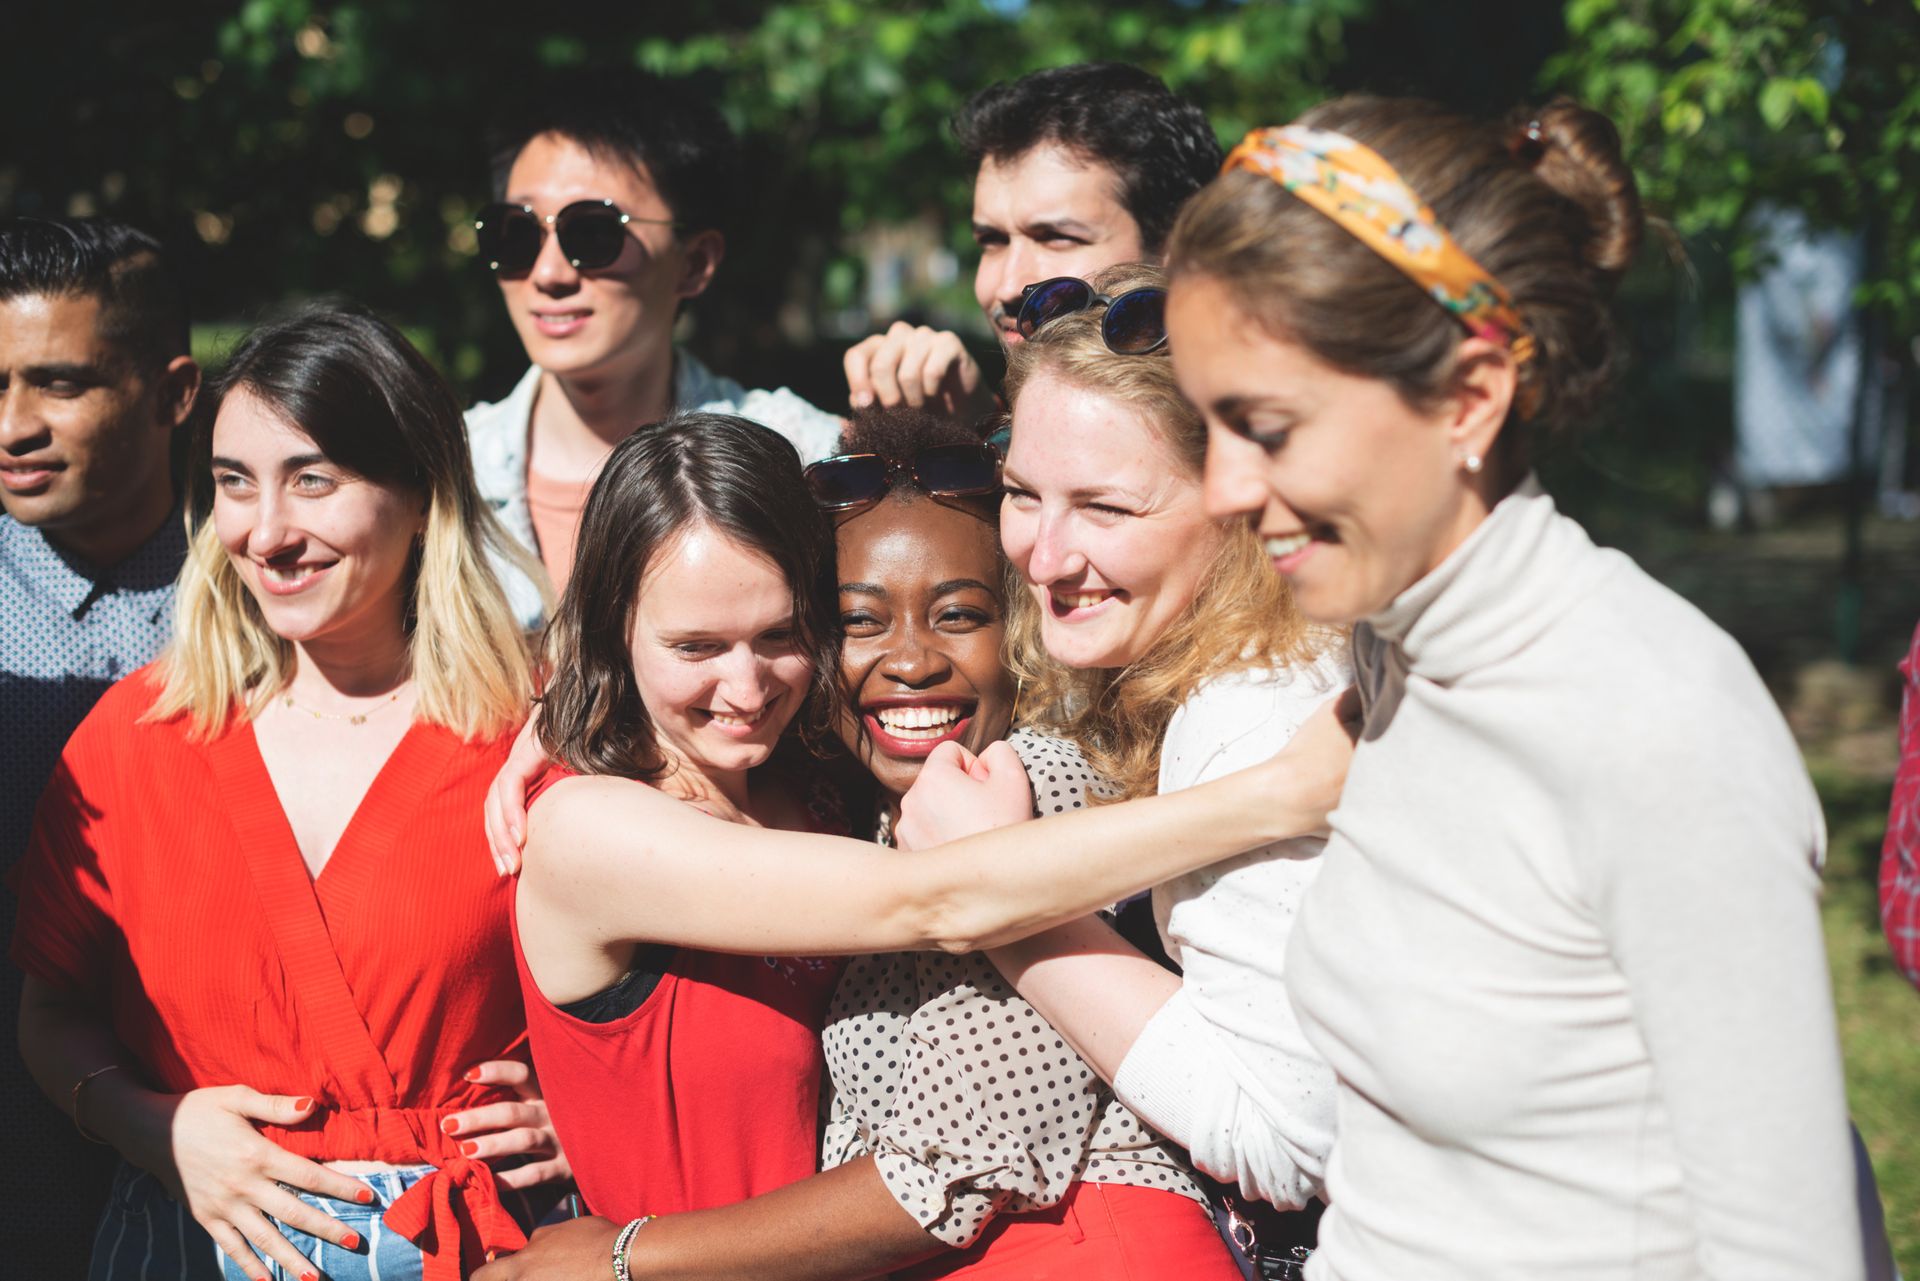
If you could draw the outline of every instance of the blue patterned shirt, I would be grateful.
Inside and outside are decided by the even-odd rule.
[[[167,638],[171,627],[174,582],[185,556],[185,529],[177,511],[138,549],[112,568],[101,571],[56,548],[40,531],[0,515],[0,659],[0,721],[8,730],[0,739],[0,862],[9,869],[24,851],[34,807],[68,737],[108,686],[154,659]]]
[[[140,548],[104,572],[59,551],[39,531],[0,514],[0,740],[0,870],[10,870],[24,852],[37,802],[68,738],[108,686],[154,659],[171,631],[174,580],[186,555],[184,524],[177,509]],[[0,1147],[11,1159],[0,1163],[0,1256],[8,1259],[9,1276],[81,1276],[85,1270],[91,1227],[103,1203],[115,1153],[82,1141],[63,1115],[47,1102],[27,1074],[16,1043],[21,976],[9,964],[0,966]],[[11,948],[17,906],[11,892],[0,892],[0,958]]]

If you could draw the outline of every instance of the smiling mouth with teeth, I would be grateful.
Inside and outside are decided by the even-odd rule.
[[[330,562],[325,564],[303,563],[285,565],[259,564],[259,572],[263,582],[271,587],[284,590],[298,588],[320,573],[332,566]]]
[[[967,713],[967,708],[950,705],[895,705],[870,709],[869,713],[890,737],[908,742],[933,740],[945,737]]]
[[[1312,541],[1312,536],[1304,531],[1294,534],[1285,536],[1269,537],[1264,540],[1264,547],[1270,557],[1281,557],[1290,555],[1303,549]]]
[[[713,710],[708,713],[713,723],[724,728],[737,729],[749,728],[757,724],[765,718],[768,708],[764,708],[750,716],[742,716]]]
[[[1049,590],[1049,597],[1056,614],[1094,607],[1117,596],[1116,592],[1109,590],[1085,591],[1069,591]]]

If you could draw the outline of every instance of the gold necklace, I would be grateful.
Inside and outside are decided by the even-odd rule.
[[[344,721],[351,725],[357,726],[366,723],[369,717],[397,701],[405,689],[404,685],[364,712],[345,714],[327,713],[308,708],[295,702],[290,693],[282,695],[283,704],[290,709],[304,713],[318,720]]]

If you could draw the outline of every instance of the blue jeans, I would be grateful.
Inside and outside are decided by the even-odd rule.
[[[181,1204],[170,1197],[152,1175],[123,1162],[95,1236],[88,1281],[246,1281],[246,1274],[224,1254]],[[372,1188],[376,1199],[368,1206],[295,1190],[294,1195],[357,1231],[363,1241],[359,1251],[350,1252],[272,1220],[294,1248],[306,1256],[328,1281],[419,1281],[423,1271],[420,1250],[380,1222],[386,1207],[434,1168],[424,1165],[352,1176]],[[265,1274],[275,1281],[296,1281],[271,1261],[263,1260]]]

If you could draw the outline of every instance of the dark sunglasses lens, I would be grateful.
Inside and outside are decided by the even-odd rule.
[[[624,247],[626,232],[618,212],[604,205],[596,204],[567,206],[556,218],[556,228],[562,251],[577,268],[592,270],[609,266],[618,259]]]
[[[1154,351],[1166,341],[1165,316],[1165,290],[1153,287],[1130,290],[1113,301],[1102,320],[1102,336],[1109,349],[1118,354],[1144,354]]]
[[[495,270],[508,274],[520,274],[530,270],[538,256],[541,240],[541,229],[535,218],[521,209],[509,206],[490,206],[483,210],[477,220],[476,237],[479,253]]]
[[[829,510],[850,507],[876,499],[885,493],[888,481],[885,463],[875,455],[822,460],[805,469],[805,478],[816,502]]]
[[[996,453],[989,444],[937,446],[920,451],[914,458],[914,473],[920,487],[930,493],[954,496],[980,495],[995,492],[999,487]]]
[[[1094,295],[1091,286],[1077,278],[1063,277],[1042,282],[1033,287],[1022,302],[1016,326],[1023,338],[1030,338],[1044,325],[1060,316],[1084,309],[1089,306]]]
[[[1010,447],[1011,429],[1010,423],[999,427],[988,436],[987,443],[1004,460]]]

